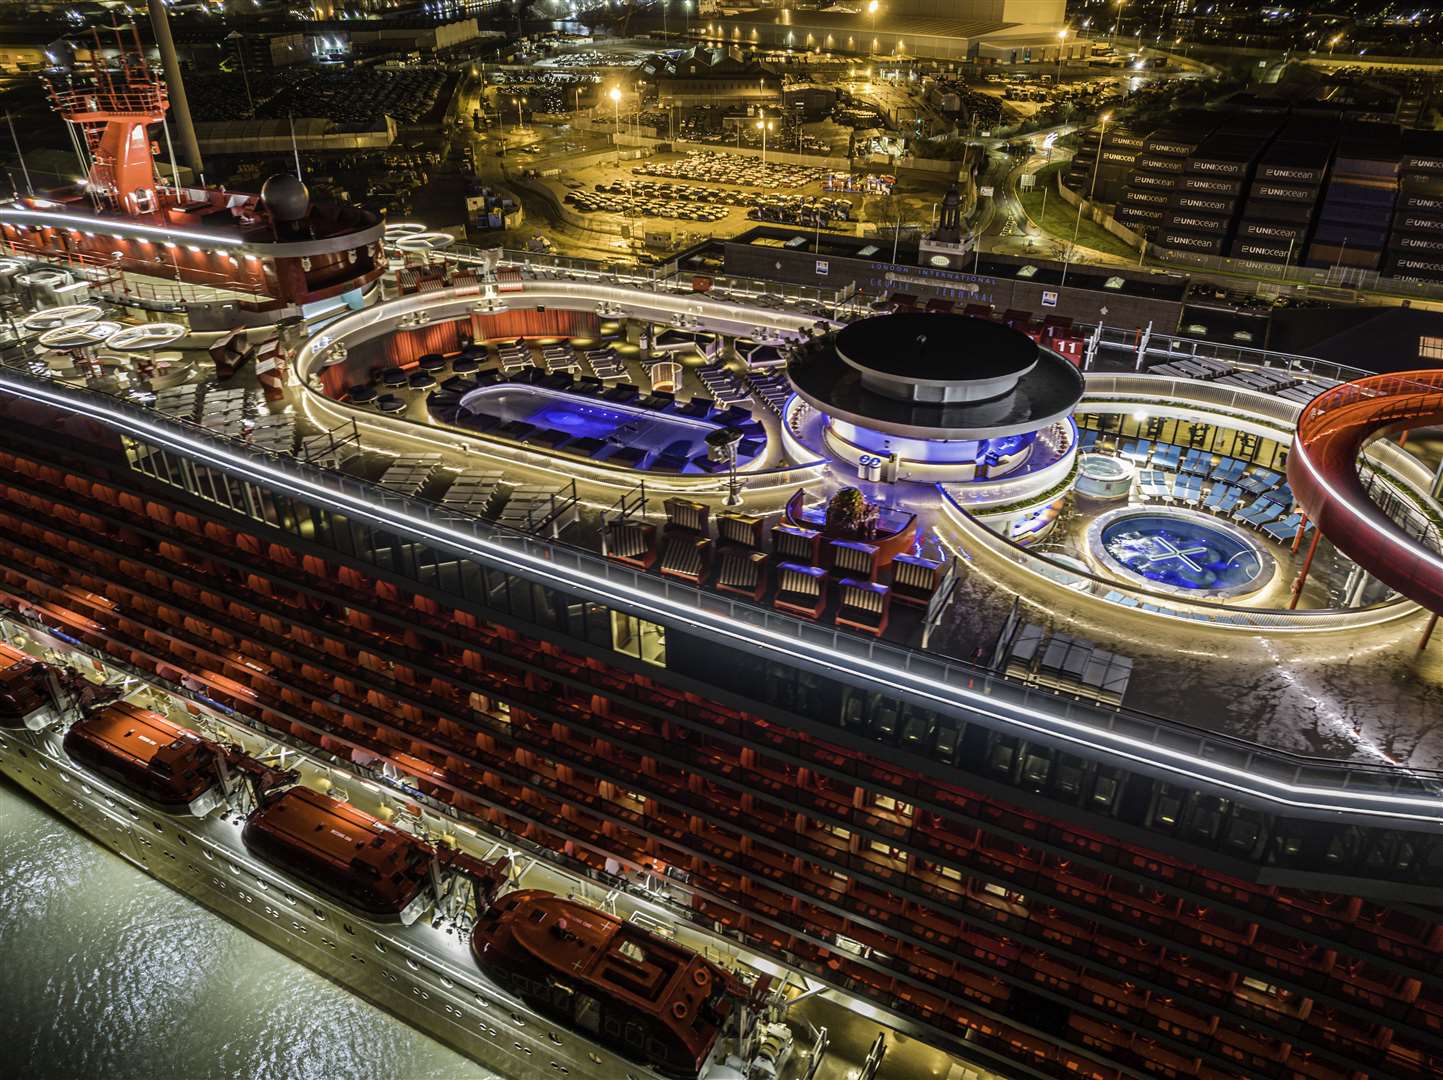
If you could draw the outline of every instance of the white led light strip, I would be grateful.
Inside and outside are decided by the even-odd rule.
[[[706,611],[626,585],[601,580],[516,548],[485,540],[282,472],[256,457],[243,456],[95,402],[27,384],[0,373],[0,386],[16,395],[90,417],[145,440],[329,508],[456,549],[507,572],[519,572],[574,594],[588,595],[604,603],[624,605],[656,620],[685,624],[709,635],[730,639],[745,649],[779,655],[893,692],[912,695],[951,709],[962,708],[1005,725],[1194,781],[1242,793],[1278,806],[1297,810],[1403,820],[1419,823],[1443,823],[1443,783],[1439,799],[1327,789],[1287,783],[1017,704],[1001,703],[988,695],[888,667],[873,660],[804,641],[712,611]]]
[[[21,219],[33,220],[39,223],[88,230],[111,236],[123,236],[133,234],[152,235],[168,239],[180,239],[221,246],[241,246],[245,243],[241,239],[212,233],[203,233],[172,229],[129,222],[119,222],[114,219],[78,216],[49,212],[17,209],[10,207],[0,207],[0,219],[14,220]]]

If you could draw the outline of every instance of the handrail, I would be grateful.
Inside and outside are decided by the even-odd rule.
[[[1061,563],[1044,552],[1028,548],[980,524],[967,521],[968,513],[945,486],[938,484],[945,514],[974,541],[1033,575],[1060,585],[1059,576],[1078,580],[1161,607],[1163,615],[1202,622],[1209,626],[1226,630],[1316,631],[1322,629],[1355,629],[1415,613],[1417,608],[1402,598],[1386,600],[1364,607],[1283,610],[1242,606],[1160,592]],[[1084,594],[1100,602],[1115,603],[1096,593]]]
[[[1339,812],[1430,827],[1443,821],[1443,772],[1303,756],[1128,709],[1109,710],[1037,690],[975,665],[851,634],[623,566],[590,551],[536,537],[238,441],[97,390],[57,383],[52,377],[0,367],[0,391],[91,418],[125,434],[345,514],[362,515],[385,528],[454,550],[485,565],[658,622],[683,622],[691,633],[825,672],[893,694],[982,717],[1025,738],[1177,777],[1179,782],[1249,796],[1292,814],[1331,816]]]

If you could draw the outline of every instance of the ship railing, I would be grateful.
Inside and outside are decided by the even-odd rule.
[[[1156,331],[1143,335],[1143,330],[1098,324],[1078,324],[1074,328],[1089,333],[1097,332],[1097,347],[1111,352],[1129,354],[1135,364],[1140,348],[1143,354],[1142,372],[1152,365],[1197,358],[1211,359],[1245,368],[1272,368],[1334,382],[1346,382],[1372,374],[1366,370],[1311,356],[1230,343],[1221,343]]]
[[[779,302],[787,305],[810,304],[820,311],[836,312],[848,302],[851,293],[845,289],[833,289],[740,276],[670,271],[584,258],[503,248],[500,263],[522,267],[533,274],[557,280],[589,280],[607,283],[629,283],[675,293],[704,295],[709,292],[735,297],[756,304]],[[477,264],[492,261],[495,256],[494,250],[462,244],[430,253],[434,260]]]
[[[949,491],[939,486],[946,517],[973,546],[984,549],[1051,587],[1070,589],[1079,603],[1090,600],[1099,605],[1113,605],[1122,610],[1143,610],[1153,617],[1168,617],[1222,628],[1249,631],[1308,632],[1355,629],[1413,615],[1417,606],[1397,595],[1363,608],[1302,608],[1286,610],[1253,608],[1156,591],[1053,560],[1046,552],[1025,547],[971,518]]]
[[[227,298],[205,294],[201,290],[215,290],[218,294],[231,293],[246,301],[269,298],[262,288],[252,283],[242,282],[213,271],[185,270],[186,275],[203,280],[158,281],[137,279],[136,273],[117,263],[82,251],[73,251],[63,258],[20,247],[11,247],[10,255],[27,263],[66,271],[87,281],[94,290],[121,303],[134,299],[177,305]]]
[[[588,550],[541,538],[245,443],[95,389],[57,383],[51,378],[7,367],[0,370],[0,390],[87,415],[148,443],[206,461],[245,480],[277,486],[346,514],[363,508],[369,519],[419,540],[453,548],[469,558],[547,587],[586,596],[654,622],[685,620],[691,632],[808,669],[866,683],[889,695],[920,700],[933,707],[986,717],[988,724],[1069,750],[1175,776],[1184,784],[1211,784],[1307,815],[1344,812],[1432,826],[1443,819],[1443,771],[1302,755],[1128,708],[1109,708],[1025,684],[975,664],[847,632],[628,567]]]

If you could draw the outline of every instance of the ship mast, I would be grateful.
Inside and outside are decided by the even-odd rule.
[[[150,213],[157,208],[154,157],[148,126],[163,122],[168,104],[166,84],[147,63],[136,27],[110,27],[117,55],[113,64],[103,60],[100,30],[92,30],[92,53],[88,67],[47,75],[45,80],[52,106],[78,135],[83,159],[88,159],[89,191],[98,204],[132,215]]]

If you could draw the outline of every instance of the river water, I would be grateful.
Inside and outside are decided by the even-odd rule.
[[[104,1077],[108,1080],[493,1080],[496,1076],[279,953],[109,852],[4,779],[0,781],[0,1072],[33,1080]]]

